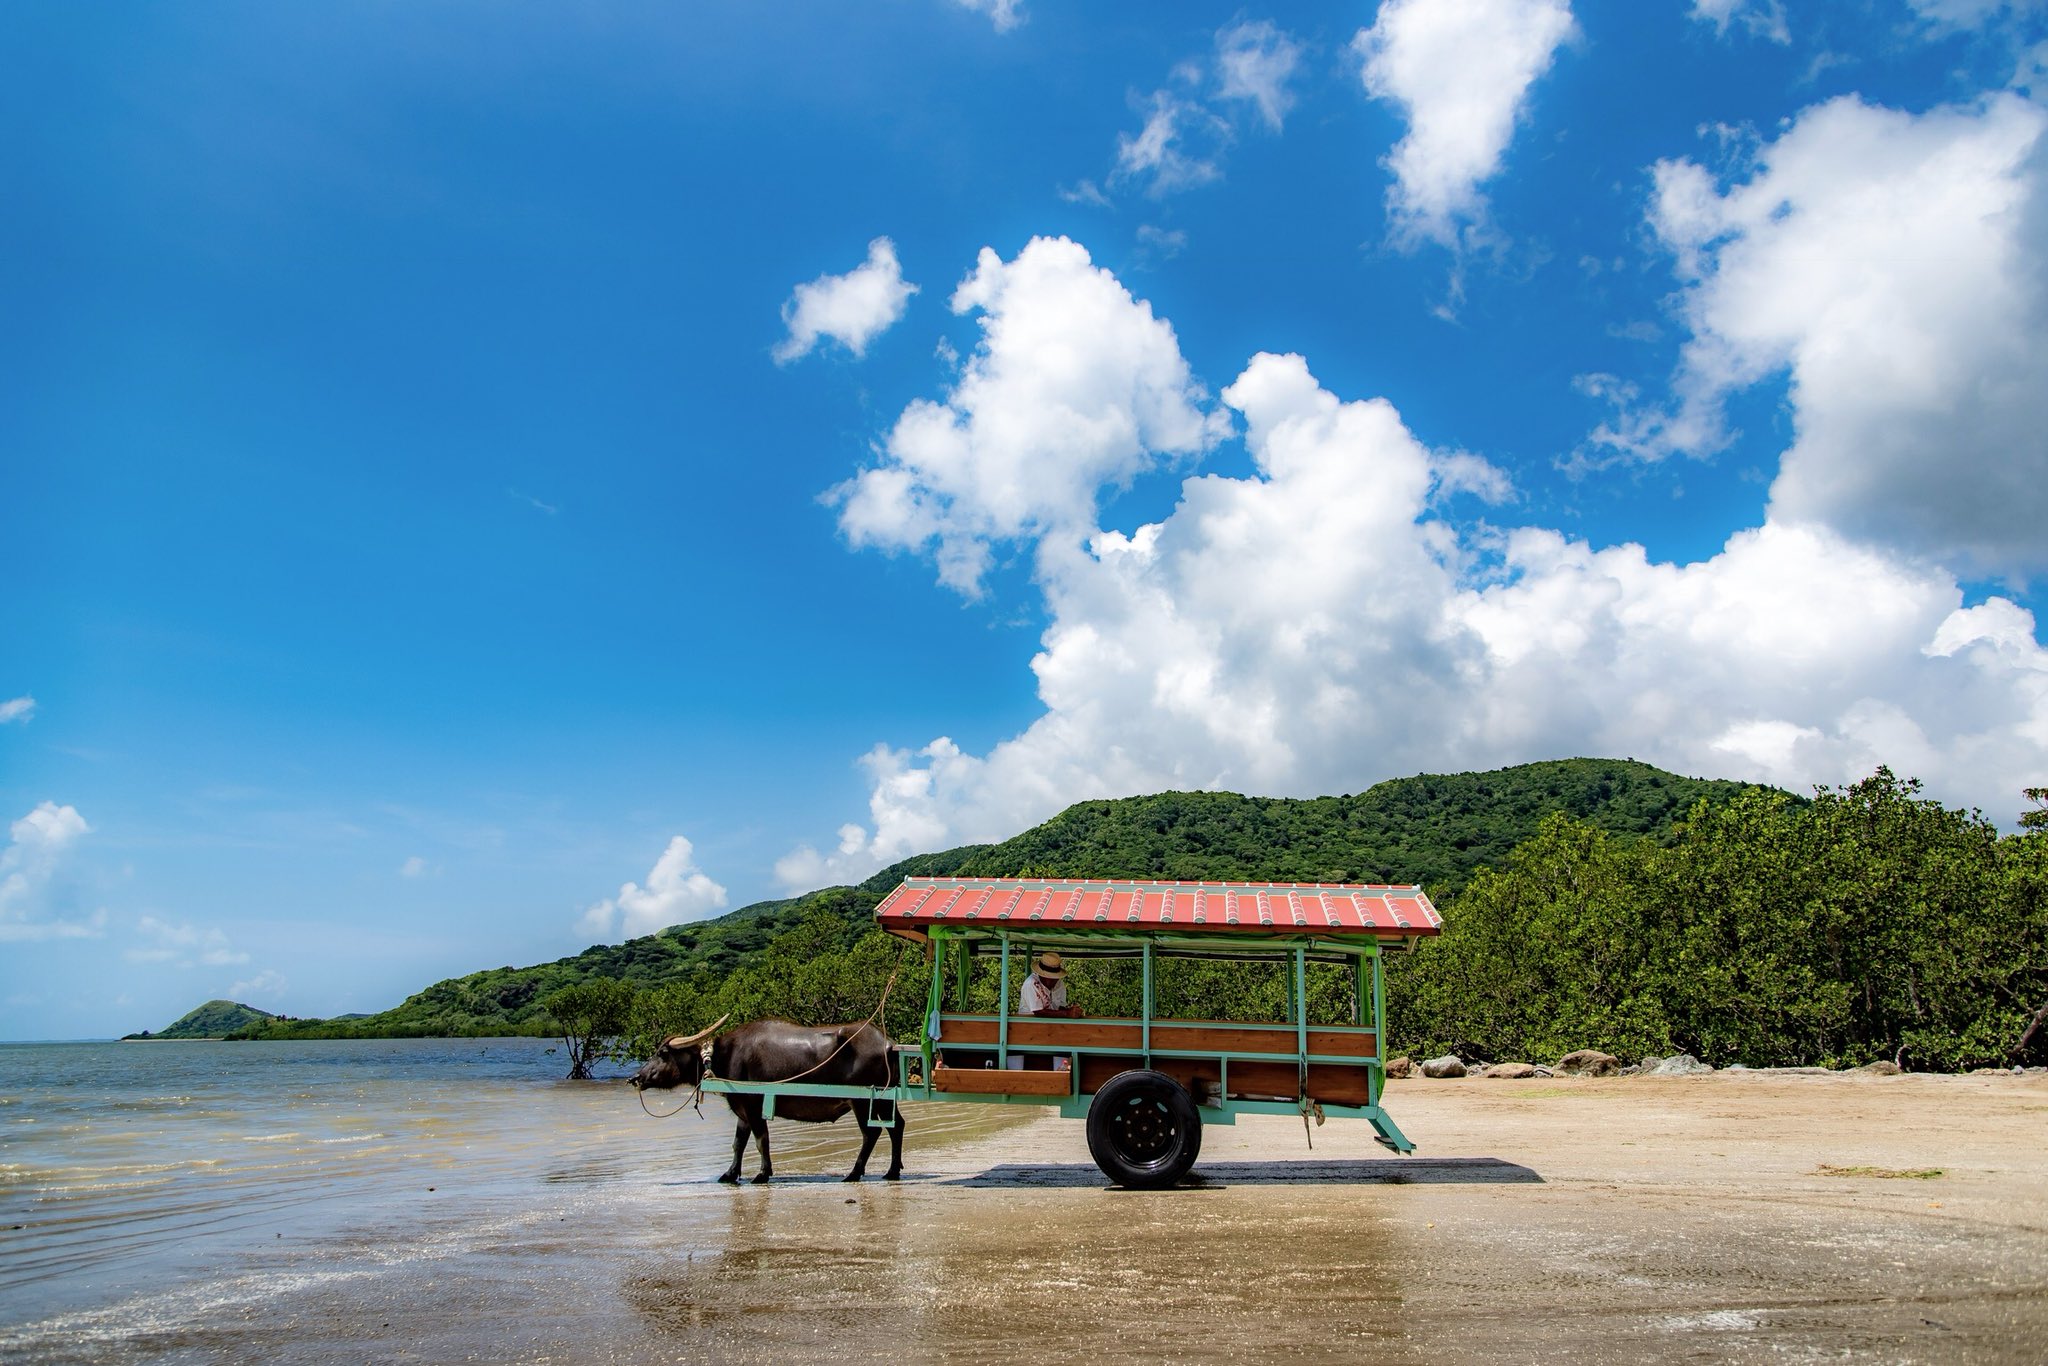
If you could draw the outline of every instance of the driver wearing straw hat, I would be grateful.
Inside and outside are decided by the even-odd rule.
[[[1055,952],[1043,952],[1035,959],[1031,973],[1022,985],[1017,1013],[1029,1016],[1071,1016],[1077,1013],[1067,1002],[1062,956]]]

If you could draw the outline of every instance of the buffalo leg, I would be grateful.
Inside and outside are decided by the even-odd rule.
[[[892,1181],[900,1179],[902,1171],[902,1142],[905,1129],[904,1119],[899,1106],[895,1110],[894,1122],[890,1129],[891,1155],[890,1165],[883,1178]]]
[[[735,1137],[732,1162],[728,1169],[718,1177],[721,1183],[736,1184],[739,1180],[744,1151],[751,1130],[747,1119],[742,1115],[739,1120]]]
[[[849,1175],[844,1179],[848,1182],[858,1182],[864,1175],[871,1154],[882,1130],[873,1123],[872,1102],[856,1101],[853,1105],[853,1113],[862,1134],[862,1146],[858,1157]]]
[[[769,1129],[765,1118],[757,1110],[752,1117],[752,1131],[756,1141],[761,1161],[759,1170],[752,1179],[755,1184],[767,1183],[772,1178],[772,1165]]]

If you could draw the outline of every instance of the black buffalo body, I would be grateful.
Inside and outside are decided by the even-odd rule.
[[[896,1084],[896,1064],[889,1039],[868,1022],[809,1028],[773,1018],[743,1025],[716,1038],[711,1045],[711,1074],[730,1081],[765,1082],[796,1079],[803,1083],[884,1087]],[[783,1095],[776,1097],[775,1114],[780,1119],[829,1123],[851,1112],[863,1135],[859,1156],[846,1180],[860,1181],[882,1129],[873,1111],[880,1109],[890,1119],[891,1161],[884,1179],[899,1180],[904,1123],[899,1109],[890,1101]],[[662,1043],[632,1080],[638,1089],[669,1089],[699,1083],[703,1062],[698,1042],[674,1037]],[[769,1135],[761,1096],[729,1094],[723,1097],[738,1119],[732,1163],[718,1180],[737,1183],[748,1136],[757,1141],[761,1165],[754,1182],[766,1182],[773,1176]]]

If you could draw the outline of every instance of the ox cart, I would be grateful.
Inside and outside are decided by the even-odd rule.
[[[932,968],[921,1039],[896,1045],[887,1087],[703,1080],[706,1093],[761,1094],[771,1117],[777,1094],[865,1100],[878,1126],[893,1105],[924,1100],[1057,1106],[1064,1117],[1086,1120],[1090,1153],[1113,1182],[1134,1187],[1169,1186],[1186,1174],[1199,1155],[1204,1124],[1230,1124],[1246,1113],[1361,1119],[1372,1126],[1380,1143],[1403,1154],[1414,1149],[1382,1107],[1384,1009],[1382,955],[1440,931],[1439,914],[1417,886],[908,877],[875,910],[881,928],[924,948]],[[1135,965],[1135,1012],[1067,1018],[1017,1014],[1019,990],[1035,956],[1050,951],[1072,960],[1121,959]],[[1172,960],[1264,965],[1265,981],[1281,978],[1277,1019],[1176,1019],[1161,1013],[1158,985]]]

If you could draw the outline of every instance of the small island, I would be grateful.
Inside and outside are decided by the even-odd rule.
[[[231,1033],[265,1025],[284,1018],[245,1004],[216,998],[200,1005],[161,1030],[153,1032],[147,1030],[123,1036],[123,1041],[198,1040],[222,1039]]]

